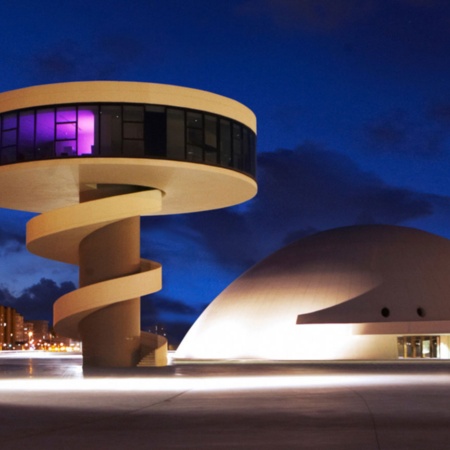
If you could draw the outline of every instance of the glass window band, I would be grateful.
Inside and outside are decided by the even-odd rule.
[[[88,103],[37,107],[0,114],[0,165],[26,161],[71,157],[136,157],[187,161],[219,166],[240,171],[255,178],[256,137],[253,131],[237,121],[210,113],[189,109],[155,105],[112,103]]]

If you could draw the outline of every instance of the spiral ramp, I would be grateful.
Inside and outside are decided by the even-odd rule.
[[[140,365],[167,365],[167,340],[163,337],[140,331],[140,297],[161,290],[161,265],[152,261],[141,259],[139,254],[140,226],[140,216],[154,214],[161,210],[162,200],[161,191],[123,186],[88,186],[85,191],[80,193],[80,203],[46,212],[30,220],[27,225],[27,247],[31,252],[40,256],[62,262],[79,265],[80,271],[80,288],[61,297],[54,303],[54,329],[60,335],[83,341],[84,367],[130,367]]]

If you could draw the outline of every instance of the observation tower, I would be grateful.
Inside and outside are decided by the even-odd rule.
[[[140,296],[161,290],[161,265],[140,258],[140,216],[175,214],[210,210],[234,205],[250,199],[256,194],[255,169],[255,148],[256,118],[250,110],[238,102],[212,93],[181,87],[147,83],[94,81],[66,83],[30,87],[0,94],[0,207],[40,213],[28,222],[26,240],[29,251],[43,257],[79,266],[79,289],[65,295],[54,303],[54,326],[56,333],[83,342],[83,366],[88,367],[134,367],[147,358],[152,364],[165,365],[168,344],[164,338],[140,331]]]

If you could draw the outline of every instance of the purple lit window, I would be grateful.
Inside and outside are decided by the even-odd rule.
[[[56,126],[56,138],[59,139],[75,139],[76,137],[76,123],[74,122],[72,123],[58,123]]]
[[[16,128],[17,126],[17,116],[14,112],[13,114],[5,114],[3,117],[3,130],[7,130],[9,129]]]
[[[14,129],[15,130],[5,131],[3,132],[2,139],[2,143],[3,147],[11,146],[16,144],[16,130]]]
[[[59,107],[61,108],[57,108],[56,117],[56,122],[60,123],[65,122],[75,122],[76,120],[76,108],[74,107]]]
[[[43,109],[37,111],[36,118],[36,150],[38,158],[48,158],[54,156],[55,118],[54,109]]]
[[[94,134],[95,127],[96,107],[80,107],[78,114],[78,155],[92,154],[95,148],[95,132]]]
[[[34,153],[34,128],[35,116],[33,110],[29,110],[20,112],[19,125],[19,141],[18,145],[22,160],[32,160],[35,158]]]

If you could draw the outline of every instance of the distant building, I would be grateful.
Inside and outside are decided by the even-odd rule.
[[[45,342],[50,341],[51,337],[50,333],[49,332],[49,322],[45,320],[31,320],[27,322],[32,328],[31,332],[32,331],[34,339],[37,342]]]
[[[15,343],[20,344],[26,342],[27,338],[24,333],[24,317],[20,314],[16,312],[15,317]]]
[[[0,350],[8,350],[13,348],[17,342],[23,342],[23,318],[14,308],[7,306],[0,305]]]

